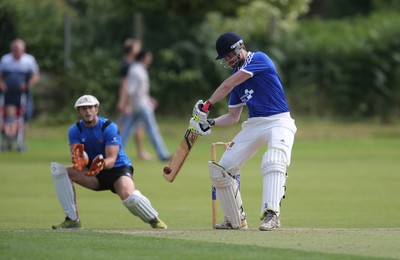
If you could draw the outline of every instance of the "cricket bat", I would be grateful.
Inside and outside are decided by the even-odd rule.
[[[167,165],[163,169],[163,175],[165,179],[169,182],[173,182],[176,177],[180,171],[190,152],[198,137],[191,129],[187,129],[182,140],[181,141],[176,151]],[[209,107],[211,103],[207,102],[203,105],[202,112],[208,112]]]
[[[163,171],[163,175],[166,180],[170,182],[173,182],[180,170],[188,156],[192,148],[198,137],[198,136],[188,129],[185,133],[184,137],[181,141],[178,147],[178,148],[172,157],[167,166],[164,167]]]

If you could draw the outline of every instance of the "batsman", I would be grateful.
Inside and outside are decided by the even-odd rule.
[[[160,229],[166,229],[167,225],[158,217],[158,212],[154,209],[149,200],[136,188],[132,178],[133,174],[133,169],[130,158],[126,154],[122,147],[117,125],[104,117],[98,116],[99,108],[99,102],[96,97],[89,95],[83,95],[75,103],[76,114],[81,118],[77,123],[72,125],[69,129],[68,135],[72,162],[72,166],[67,167],[52,161],[50,169],[58,198],[66,216],[65,220],[61,223],[53,226],[53,229],[76,229],[81,228],[81,222],[79,218],[76,200],[76,195],[73,182],[91,190],[97,191],[108,190],[118,195],[124,205],[133,215],[138,217],[153,228]],[[98,201],[100,207],[102,202]],[[104,207],[104,211],[108,210]]]
[[[239,122],[244,106],[248,107],[248,118],[242,125],[242,129],[233,139],[218,163],[209,161],[209,170],[211,182],[215,189],[225,216],[224,222],[216,224],[215,229],[247,229],[248,226],[240,192],[235,176],[239,173],[244,164],[261,149],[265,150],[260,166],[262,182],[261,224],[258,229],[265,232],[281,227],[280,216],[281,200],[285,197],[287,168],[290,164],[292,148],[297,129],[291,115],[280,79],[272,60],[264,53],[260,51],[247,51],[242,37],[234,32],[228,32],[219,36],[216,42],[217,60],[221,60],[224,67],[232,70],[232,74],[222,82],[206,102],[200,100],[195,104],[190,122],[191,128],[199,135],[210,135],[212,126],[229,126]],[[208,118],[208,113],[201,110],[204,105],[211,106],[224,98],[229,95],[228,109],[227,113],[215,118]]]

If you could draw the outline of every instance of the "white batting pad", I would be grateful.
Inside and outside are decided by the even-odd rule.
[[[272,210],[276,212],[280,212],[280,203],[282,199],[285,194],[287,160],[286,155],[282,150],[278,149],[270,149],[264,154],[261,169],[263,176],[263,190],[262,201],[261,214],[266,210]]]
[[[286,173],[288,160],[286,154],[283,150],[279,149],[268,149],[264,155],[263,156],[263,160],[261,164],[261,171],[263,175],[264,175],[270,172],[281,172]]]
[[[231,224],[233,228],[239,228],[241,223],[242,200],[240,192],[237,181],[221,166],[215,162],[209,161],[208,163],[209,167],[210,179],[212,184],[216,189],[217,196],[219,199],[224,212],[224,214],[227,219]]]
[[[139,190],[135,190],[128,198],[123,201],[122,202],[125,207],[134,215],[139,217],[146,223],[148,223],[158,217],[158,212],[153,208],[149,200],[143,195],[141,193]]]
[[[74,193],[71,181],[68,175],[66,168],[62,165],[53,161],[50,165],[50,169],[53,180],[58,198],[63,209],[66,215],[72,220],[76,220],[78,219],[75,200],[74,197]]]
[[[263,193],[261,214],[266,210],[272,210],[275,212],[280,212],[280,203],[285,193],[286,177],[284,173],[278,172],[273,172],[263,176]]]

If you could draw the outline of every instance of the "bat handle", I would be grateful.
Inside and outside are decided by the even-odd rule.
[[[210,108],[211,110],[212,104],[208,101],[206,101],[203,106],[201,110],[203,110],[201,111],[206,113],[209,112]]]

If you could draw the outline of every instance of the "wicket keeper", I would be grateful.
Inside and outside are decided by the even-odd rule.
[[[72,125],[69,129],[68,135],[71,155],[72,159],[72,166],[66,167],[56,162],[52,162],[50,167],[57,195],[66,216],[65,220],[61,224],[53,226],[53,229],[74,229],[81,228],[81,222],[78,215],[78,211],[76,201],[76,195],[73,183],[78,184],[86,188],[96,191],[109,190],[119,196],[124,206],[134,215],[138,217],[153,228],[158,229],[166,229],[167,225],[158,217],[158,213],[152,206],[148,198],[143,195],[140,191],[136,189],[132,178],[133,174],[133,169],[130,159],[122,148],[120,137],[118,131],[117,125],[104,117],[98,116],[99,108],[99,102],[96,97],[89,95],[84,95],[77,99],[74,107],[80,119],[77,123]]]
[[[263,188],[261,210],[261,224],[258,230],[269,231],[280,227],[280,205],[286,189],[286,172],[291,160],[291,153],[295,134],[297,130],[295,123],[291,116],[282,85],[276,69],[271,59],[264,53],[260,51],[247,51],[242,37],[234,32],[228,32],[221,35],[216,41],[217,60],[221,60],[222,65],[233,70],[231,76],[224,80],[206,102],[212,105],[229,95],[228,112],[214,119],[207,119],[208,113],[201,111],[205,103],[199,99],[194,108],[190,124],[198,135],[210,135],[212,126],[228,126],[239,122],[243,108],[247,104],[249,114],[247,119],[242,125],[242,129],[233,139],[218,163],[209,162],[210,179],[214,186],[225,216],[225,222],[215,225],[215,229],[247,229],[248,225],[242,203],[240,191],[235,177],[240,171],[243,165],[260,149],[266,149],[260,166],[261,171]]]

